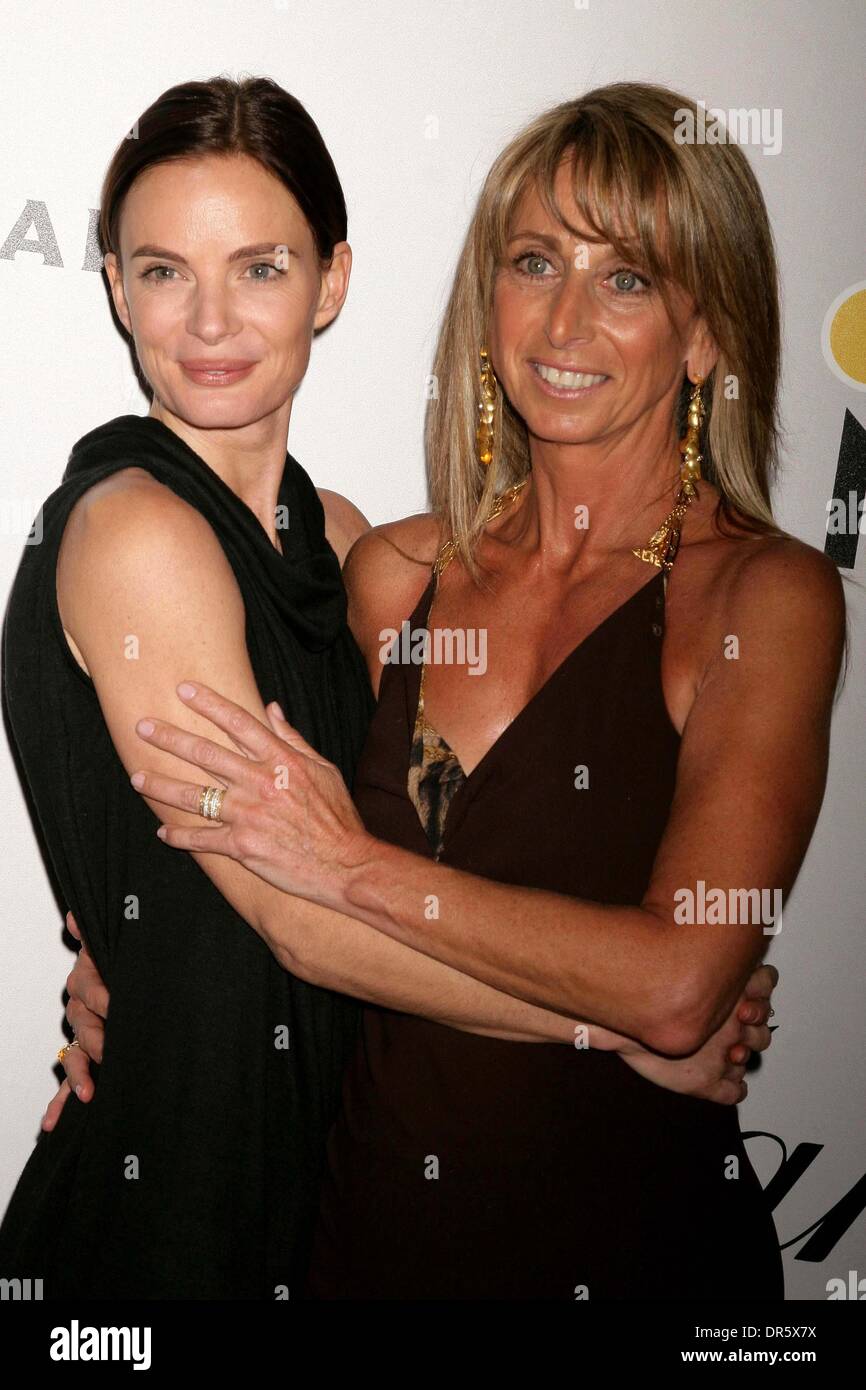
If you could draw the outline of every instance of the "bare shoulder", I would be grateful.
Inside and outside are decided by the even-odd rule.
[[[175,495],[151,473],[146,469],[136,466],[131,466],[117,470],[89,487],[79,498],[70,513],[70,520],[80,518],[90,512],[104,499],[112,497],[130,495],[143,496],[149,494],[157,497],[164,493]]]
[[[807,685],[819,700],[831,692],[838,677],[845,642],[846,610],[844,591],[837,567],[824,553],[794,537],[771,535],[726,542],[713,556],[702,579],[704,634],[710,644],[705,675],[730,655],[733,641],[743,661],[738,663],[743,674],[751,669],[757,682],[777,679],[791,687]]]
[[[373,527],[356,539],[345,561],[343,575],[349,601],[349,621],[356,639],[365,655],[372,674],[378,667],[378,654],[382,640],[380,635],[384,629],[396,629],[411,614],[430,579],[430,569],[438,551],[441,526],[440,519],[429,513],[421,513]]]
[[[422,513],[372,527],[356,540],[346,560],[344,578],[351,601],[378,608],[383,603],[405,618],[400,606],[413,594],[416,601],[429,579],[430,568],[436,556],[440,531],[440,521],[430,513]]]
[[[327,539],[337,555],[342,567],[350,549],[358,537],[370,530],[370,523],[361,511],[347,497],[328,489],[318,488],[317,493],[325,512],[325,530]]]
[[[801,632],[804,640],[812,642],[823,634],[832,645],[844,629],[846,606],[842,581],[836,566],[828,556],[814,547],[792,536],[770,536],[739,546],[732,559],[728,594],[732,612],[748,615],[771,638],[774,632]]]
[[[64,562],[90,546],[88,560],[94,564],[102,554],[125,554],[137,551],[139,543],[151,552],[156,545],[170,557],[180,540],[201,544],[224,558],[224,553],[212,528],[200,511],[145,469],[130,467],[118,471],[89,488],[71,509],[64,533],[58,565],[58,575]],[[92,549],[94,542],[99,542],[99,553]]]
[[[103,609],[109,588],[121,604],[124,596],[159,601],[167,623],[183,612],[185,606],[177,601],[177,593],[188,590],[191,574],[207,572],[211,595],[219,585],[221,612],[227,617],[243,613],[243,599],[225,552],[207,519],[192,505],[144,469],[121,469],[87,490],[70,511],[59,550],[57,565],[57,594],[62,623],[79,662],[85,668],[79,650]]]

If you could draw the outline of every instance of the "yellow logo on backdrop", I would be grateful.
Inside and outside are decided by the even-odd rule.
[[[827,364],[837,377],[850,387],[866,391],[866,281],[851,285],[836,298],[825,317],[822,333],[822,351]]]

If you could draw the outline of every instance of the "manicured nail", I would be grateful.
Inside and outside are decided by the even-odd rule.
[[[193,697],[196,693],[196,687],[187,681],[177,686],[177,691],[181,698],[188,699]]]
[[[136,729],[139,734],[146,736],[151,734],[154,730],[155,726],[153,722],[148,719],[144,719],[137,722]]]
[[[277,701],[272,701],[272,707],[277,717],[285,722],[289,722],[286,719],[281,707]]]
[[[75,1088],[75,1092],[76,1096],[80,1099],[83,1088],[81,1082]]]
[[[166,829],[164,826],[160,826],[157,832],[157,837],[164,841],[166,838]]]
[[[141,770],[132,775],[130,779],[131,783],[136,789],[140,789],[144,785],[145,779],[145,774]]]

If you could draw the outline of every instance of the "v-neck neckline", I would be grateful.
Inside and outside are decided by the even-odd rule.
[[[470,771],[466,772],[458,756],[435,726],[427,724],[452,755],[464,777],[452,798],[452,803],[477,777],[498,752],[509,734],[524,720],[553,684],[568,668],[574,659],[616,619],[622,615],[646,591],[666,578],[665,572],[659,569],[644,583],[607,615],[568,652],[540,686],[505,727]],[[435,575],[433,574],[418,606],[423,608],[426,629],[434,596]],[[421,678],[426,663],[421,662],[417,688],[413,683],[416,713]],[[410,732],[410,748],[415,722],[413,715]],[[662,582],[662,596],[666,590]]]

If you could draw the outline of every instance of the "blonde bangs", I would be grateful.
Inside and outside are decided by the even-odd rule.
[[[704,475],[720,490],[720,517],[740,530],[779,533],[770,505],[770,483],[777,466],[780,436],[777,413],[780,342],[778,277],[771,231],[757,180],[739,146],[678,143],[674,135],[678,111],[696,109],[694,102],[664,87],[618,82],[537,116],[499,155],[485,180],[460,256],[432,367],[439,392],[428,404],[425,436],[432,508],[473,578],[481,579],[474,549],[496,495],[527,476],[530,466],[527,427],[500,390],[492,464],[485,471],[475,455],[479,350],[486,340],[496,272],[503,263],[519,201],[532,183],[553,217],[579,239],[609,243],[622,258],[647,271],[670,315],[672,285],[688,292],[703,315],[719,349],[719,359],[703,390],[707,414],[702,443]],[[555,199],[555,180],[564,157],[571,159],[573,200],[590,235],[568,221]],[[690,385],[684,373],[673,422],[678,436],[683,433]]]

